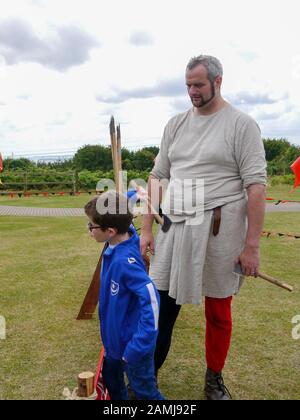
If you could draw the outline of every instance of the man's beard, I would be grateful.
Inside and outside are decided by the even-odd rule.
[[[195,105],[193,102],[193,105],[197,108],[201,108],[205,106],[213,100],[215,96],[215,90],[214,83],[210,81],[211,89],[211,97],[205,101],[202,95],[198,96],[200,97],[202,101],[200,105]]]

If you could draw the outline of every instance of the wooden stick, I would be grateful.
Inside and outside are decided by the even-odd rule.
[[[122,193],[123,191],[123,178],[121,177],[122,171],[122,160],[121,141],[121,135],[120,124],[118,124],[117,127],[117,156],[118,174],[119,192]]]
[[[259,272],[258,275],[258,277],[267,281],[282,288],[291,292],[293,291],[293,287],[274,278],[268,275]]]
[[[119,192],[119,179],[118,172],[119,174],[118,165],[117,146],[116,132],[115,127],[115,123],[114,118],[112,115],[110,122],[110,133],[111,141],[112,157],[114,173],[114,178],[116,187],[116,191]]]
[[[100,278],[100,273],[103,255],[104,251],[104,247],[100,256],[96,269],[94,273],[93,278],[85,297],[80,310],[77,317],[77,320],[87,320],[92,319],[93,314],[97,306],[99,298]]]
[[[121,149],[121,133],[120,124],[118,124],[117,127],[117,142],[118,160],[119,169],[120,171],[122,170],[122,166]]]
[[[154,216],[154,217],[158,223],[162,226],[164,225],[164,221],[163,219],[158,213],[152,205],[148,197],[143,197],[142,200],[147,204],[148,208],[150,208],[151,211]],[[136,182],[135,181],[131,181],[131,185],[136,189],[138,189],[138,186]]]
[[[258,272],[256,277],[258,277],[267,281],[275,285],[291,292],[293,291],[293,287],[285,283],[266,274],[259,272]],[[234,273],[239,275],[243,275],[242,269],[240,263],[239,263],[235,265]]]

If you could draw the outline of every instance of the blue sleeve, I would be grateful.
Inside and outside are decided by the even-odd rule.
[[[130,199],[136,195],[137,194],[137,190],[135,189],[131,190],[128,190],[127,193],[127,198]]]
[[[139,262],[131,262],[125,261],[124,265],[126,280],[126,285],[131,292],[135,294],[138,298],[140,306],[140,314],[141,314],[137,330],[127,345],[123,355],[124,359],[130,363],[138,362],[141,358],[155,349],[156,342],[158,331],[159,305],[159,295],[155,286]]]

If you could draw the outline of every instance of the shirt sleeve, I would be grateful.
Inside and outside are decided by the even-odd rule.
[[[126,285],[130,291],[137,296],[140,306],[140,318],[137,330],[128,343],[123,354],[123,358],[130,363],[136,363],[144,356],[154,350],[156,342],[158,331],[159,305],[159,295],[152,281],[138,262],[125,262],[126,268]]]
[[[260,129],[256,122],[252,118],[248,118],[247,120],[240,124],[240,126],[237,130],[236,135],[236,157],[244,189],[254,184],[259,184],[266,185],[267,181],[266,164],[265,152]]]
[[[169,150],[169,146],[171,141],[170,124],[168,124],[165,128],[161,143],[160,149],[159,153],[156,158],[154,167],[151,172],[150,175],[160,180],[165,179],[169,180],[170,178],[170,168],[171,166],[168,154]]]

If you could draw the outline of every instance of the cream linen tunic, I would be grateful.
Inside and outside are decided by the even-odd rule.
[[[253,119],[227,103],[221,110],[210,116],[195,115],[192,109],[171,119],[165,129],[159,154],[151,174],[158,179],[170,181],[170,185],[177,185],[187,179],[204,181],[204,199],[194,211],[195,215],[202,214],[203,222],[192,226],[189,222],[194,215],[183,207],[181,212],[173,206],[178,198],[174,201],[171,187],[162,208],[174,223],[168,233],[159,232],[156,239],[155,255],[151,259],[150,274],[159,290],[169,290],[169,294],[179,304],[189,303],[200,304],[202,295],[217,298],[224,298],[237,293],[241,286],[243,278],[233,273],[234,262],[243,248],[246,232],[246,220],[247,204],[245,188],[253,184],[266,184],[266,165],[264,148],[259,128]],[[212,209],[222,205],[222,218],[219,235],[214,237],[212,233]],[[190,188],[196,189],[196,181]]]

